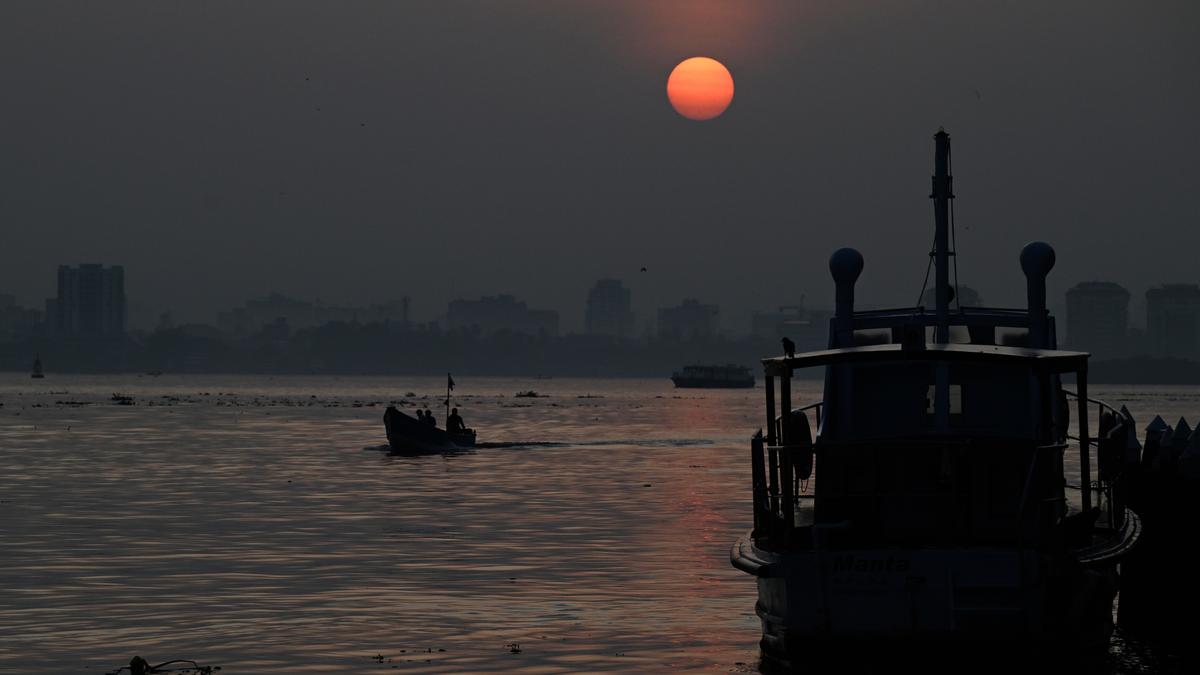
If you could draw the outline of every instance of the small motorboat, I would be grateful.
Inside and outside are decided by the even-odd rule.
[[[474,429],[466,429],[461,432],[452,432],[425,423],[399,410],[392,405],[385,410],[384,420],[388,442],[393,451],[408,453],[434,453],[451,452],[473,447],[477,441]]]

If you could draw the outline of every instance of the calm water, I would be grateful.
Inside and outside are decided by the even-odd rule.
[[[529,670],[535,672],[696,670],[751,673],[758,664],[754,582],[728,565],[728,546],[749,527],[748,437],[762,423],[761,391],[674,390],[668,380],[459,378],[455,401],[484,442],[512,443],[451,456],[395,457],[380,451],[384,406],[429,407],[443,417],[444,379],[434,378],[52,376],[37,382],[23,373],[0,377],[0,673],[104,673],[141,654],[154,663],[182,657],[237,673]],[[1173,419],[1200,414],[1200,387],[1093,387],[1094,394],[1130,408],[1143,426],[1156,412]],[[1114,671],[1133,672],[1156,668],[1140,646],[1117,635],[1113,645]],[[817,398],[816,382],[801,383],[796,402]],[[526,399],[513,394],[530,388],[546,396]],[[131,396],[137,405],[118,405],[112,394]]]

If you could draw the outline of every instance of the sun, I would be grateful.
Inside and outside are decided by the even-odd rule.
[[[720,116],[730,105],[734,92],[733,78],[727,68],[717,60],[706,57],[692,57],[681,62],[672,71],[667,82],[667,95],[674,109],[683,117],[694,120],[709,120]]]

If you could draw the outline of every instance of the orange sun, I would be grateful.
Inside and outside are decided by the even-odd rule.
[[[706,57],[693,57],[683,61],[674,68],[667,81],[667,95],[674,109],[683,117],[694,120],[708,120],[720,116],[730,105],[734,92],[733,78],[727,68],[716,60]]]

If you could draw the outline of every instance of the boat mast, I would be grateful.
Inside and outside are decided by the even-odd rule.
[[[952,178],[949,173],[950,136],[940,127],[935,137],[935,174],[932,178],[932,193],[930,197],[934,200],[935,214],[935,276],[936,320],[934,343],[944,344],[949,342],[949,308],[951,287],[949,277],[949,200],[953,198],[952,189]]]

